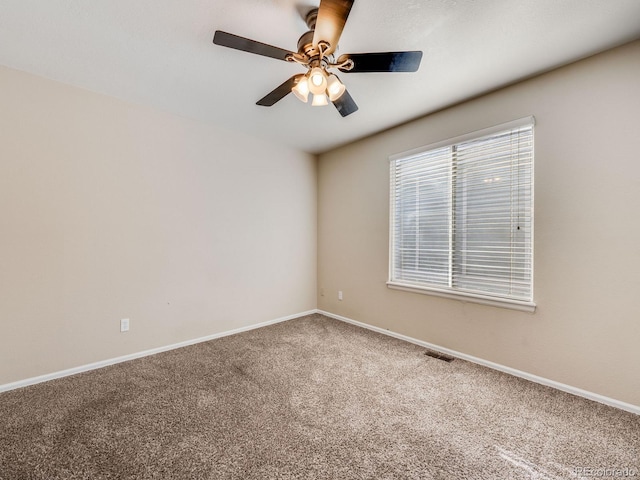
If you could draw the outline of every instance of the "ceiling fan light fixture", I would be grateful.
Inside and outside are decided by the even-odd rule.
[[[306,76],[301,78],[292,89],[292,93],[300,100],[305,103],[307,103],[309,94],[309,85],[308,80]]]
[[[310,70],[309,76],[309,81],[308,83],[310,92],[315,95],[324,94],[327,87],[327,77],[325,72],[319,67],[315,67]]]
[[[328,105],[328,101],[326,95],[323,93],[319,94],[313,94],[312,106],[324,106]]]
[[[291,51],[219,30],[214,33],[213,43],[217,45],[296,64],[307,69],[306,73],[300,73],[292,76],[255,103],[256,105],[271,107],[292,92],[304,103],[309,103],[309,94],[313,95],[311,103],[316,106],[327,105],[332,102],[341,116],[345,117],[357,111],[358,106],[337,76],[333,75],[332,68],[344,73],[389,72],[417,72],[424,52],[418,51],[400,51],[345,54],[336,58],[339,41],[355,0],[315,0],[320,5],[308,12],[305,18],[309,30],[300,37],[297,44],[297,51]]]
[[[346,90],[346,88],[342,82],[338,79],[336,75],[332,74],[328,77],[327,92],[331,101],[334,102],[342,96]]]

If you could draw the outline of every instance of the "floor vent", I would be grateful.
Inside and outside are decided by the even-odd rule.
[[[426,350],[425,355],[436,359],[444,361],[448,363],[452,362],[455,358],[450,356],[439,352],[431,350]]]

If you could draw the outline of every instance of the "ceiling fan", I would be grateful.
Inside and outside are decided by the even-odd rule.
[[[306,103],[311,93],[313,106],[327,105],[330,100],[344,118],[358,110],[358,107],[338,77],[329,69],[336,69],[345,73],[388,72],[414,72],[418,70],[422,56],[422,51],[387,52],[347,54],[336,57],[338,42],[353,4],[355,0],[321,0],[319,7],[308,12],[305,19],[309,30],[299,38],[297,53],[222,31],[216,31],[213,40],[214,44],[289,62],[295,62],[307,68],[307,73],[294,75],[257,102],[257,105],[269,107],[278,102],[291,92],[302,101]]]

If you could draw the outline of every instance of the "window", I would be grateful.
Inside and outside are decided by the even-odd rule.
[[[533,116],[391,157],[391,216],[390,287],[422,292],[533,311],[532,275],[533,253]]]

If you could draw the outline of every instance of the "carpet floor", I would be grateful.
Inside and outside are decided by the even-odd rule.
[[[457,359],[449,363],[425,355],[424,348],[319,315],[311,315],[275,325],[0,394],[0,480],[151,479],[549,479],[640,476],[640,416],[625,412]]]

